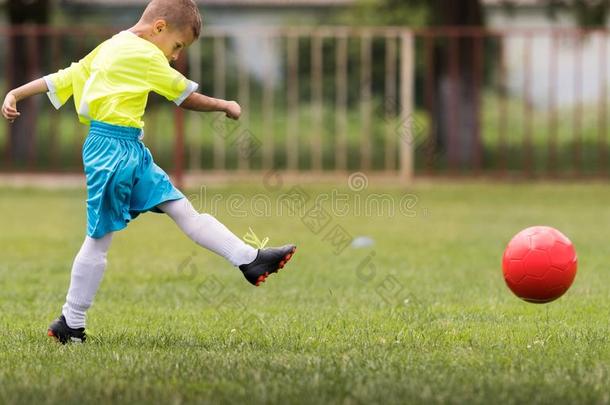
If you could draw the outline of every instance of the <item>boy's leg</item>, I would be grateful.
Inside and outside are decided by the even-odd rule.
[[[178,200],[169,201],[159,205],[159,209],[170,216],[187,236],[201,246],[210,250],[225,258],[235,266],[251,263],[256,259],[258,251],[254,248],[244,242],[230,231],[226,226],[221,223],[215,218],[208,214],[201,214],[196,211],[188,199],[183,198]]]
[[[85,327],[86,312],[90,307],[100,284],[107,264],[107,254],[112,238],[113,233],[108,233],[104,237],[97,239],[87,236],[73,263],[70,286],[62,312],[66,320],[68,327],[76,329]]]
[[[288,245],[257,250],[245,243],[231,232],[221,223],[209,214],[201,214],[197,212],[186,198],[162,203],[157,207],[169,215],[190,238],[201,246],[206,248],[224,257],[231,262],[234,266],[238,266],[245,278],[252,284],[257,286],[264,281],[271,274],[284,267],[296,251],[296,245]]]

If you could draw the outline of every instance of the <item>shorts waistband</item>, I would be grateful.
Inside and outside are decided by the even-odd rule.
[[[89,135],[94,135],[114,138],[121,139],[132,140],[137,141],[142,139],[144,134],[142,129],[139,128],[122,126],[110,124],[98,121],[91,121],[89,132]]]

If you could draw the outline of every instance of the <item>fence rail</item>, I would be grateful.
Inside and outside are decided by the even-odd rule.
[[[394,174],[406,181],[417,175],[476,175],[480,174],[564,177],[608,176],[608,30],[567,29],[513,29],[509,31],[462,27],[413,30],[397,27],[354,28],[348,27],[309,27],[229,29],[211,26],[175,66],[201,85],[201,91],[213,96],[238,100],[244,108],[244,117],[236,124],[217,114],[198,114],[174,109],[157,97],[151,97],[146,117],[146,142],[161,165],[179,175],[184,171],[252,171],[274,169],[291,171],[324,172],[366,171]],[[0,128],[1,171],[78,171],[80,167],[80,148],[87,129],[75,123],[73,106],[57,112],[38,98],[19,105],[26,111],[18,124]],[[0,27],[0,52],[5,59],[0,76],[6,88],[56,70],[81,57],[116,30],[94,28]]]

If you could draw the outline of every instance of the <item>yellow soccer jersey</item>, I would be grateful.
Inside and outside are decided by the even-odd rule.
[[[72,96],[81,122],[87,124],[92,120],[123,126],[144,128],[142,118],[147,102],[149,92],[154,91],[179,105],[198,88],[198,84],[188,80],[179,72],[172,68],[162,51],[154,44],[128,31],[122,31],[101,44],[83,59],[67,68],[43,77],[49,89],[47,95],[57,110]]]

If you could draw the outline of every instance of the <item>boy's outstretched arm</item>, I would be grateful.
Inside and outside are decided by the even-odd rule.
[[[182,108],[194,111],[207,112],[218,111],[226,113],[227,117],[237,120],[241,114],[241,107],[237,102],[218,99],[206,96],[202,94],[194,92],[185,99],[180,106]]]
[[[2,115],[11,123],[20,116],[20,114],[17,109],[17,102],[37,94],[45,93],[49,90],[44,79],[40,78],[30,82],[18,88],[9,91],[4,100],[2,107]]]

